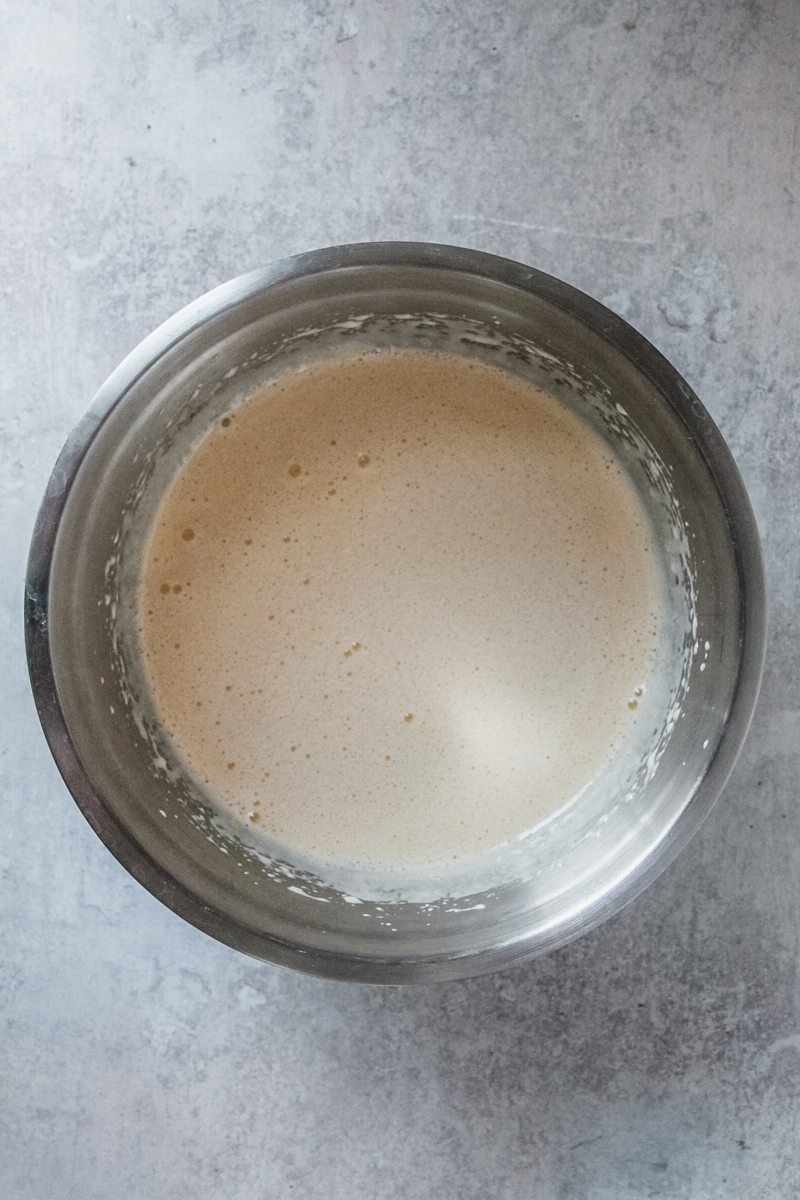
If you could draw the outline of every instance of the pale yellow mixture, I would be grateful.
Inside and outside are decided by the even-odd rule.
[[[523,834],[576,796],[635,728],[639,699],[649,680],[661,616],[660,582],[649,527],[631,485],[601,439],[557,400],[505,371],[453,357],[403,351],[383,352],[286,374],[220,421],[186,462],[161,503],[146,550],[139,600],[139,618],[147,675],[159,715],[192,773],[209,795],[291,854],[313,862],[412,868],[471,857]]]

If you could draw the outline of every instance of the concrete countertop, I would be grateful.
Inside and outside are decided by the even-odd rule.
[[[234,1200],[291,1195],[318,1200],[439,1200],[790,1197],[799,1195],[800,1001],[797,976],[800,897],[800,656],[797,625],[800,506],[800,272],[800,7],[792,0],[569,0],[562,4],[367,0],[219,0],[11,4],[6,0],[1,82],[0,413],[3,836],[0,840],[0,1195],[9,1200]],[[721,802],[679,862],[619,917],[567,949],[509,973],[434,989],[382,990],[323,983],[246,960],[186,926],[134,883],[92,834],[61,784],[38,727],[24,669],[21,622],[22,576],[35,507],[63,438],[105,375],[157,322],[213,284],[276,257],[318,245],[382,237],[457,242],[524,260],[580,286],[626,317],[665,353],[695,388],[732,444],[762,528],[770,592],[770,637],[764,689],[749,742]]]

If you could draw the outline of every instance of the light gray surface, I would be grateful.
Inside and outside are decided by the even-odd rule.
[[[571,0],[558,4],[263,0],[117,3],[3,2],[0,285],[2,733],[0,1012],[0,1195],[9,1200],[324,1198],[614,1200],[618,1197],[794,1197],[799,1193],[800,1005],[797,976],[800,885],[800,695],[797,621],[800,428],[798,67],[800,8],[793,0],[648,3],[635,0]],[[621,917],[566,950],[505,975],[434,989],[387,991],[322,983],[249,962],[185,926],[130,880],[89,830],[61,784],[40,736],[24,673],[20,588],[34,508],[62,439],[105,374],[156,323],[212,284],[281,255],[327,243],[387,237],[454,241],[524,259],[589,291],[628,318],[667,354],[704,399],[738,456],[763,532],[770,590],[771,633],[765,685],[752,736],[722,801],[682,859]]]

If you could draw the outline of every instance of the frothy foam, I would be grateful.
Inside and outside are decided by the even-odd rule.
[[[221,420],[194,451],[161,501],[146,548],[139,595],[139,626],[145,666],[155,706],[176,747],[206,793],[286,854],[314,863],[414,869],[471,858],[522,835],[576,797],[635,732],[640,702],[652,673],[662,616],[659,574],[648,522],[629,481],[603,440],[560,402],[506,371],[451,356],[397,350],[316,365],[284,375]]]

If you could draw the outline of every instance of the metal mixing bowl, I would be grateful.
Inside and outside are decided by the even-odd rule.
[[[687,384],[653,347],[621,319],[577,290],[528,267],[485,254],[439,245],[391,243],[348,246],[304,254],[224,284],[187,307],[142,342],[109,378],[68,440],[52,473],[35,527],[26,582],[26,639],[33,690],[46,737],[68,787],[94,830],[131,874],[174,911],[223,942],[257,957],[333,978],[392,983],[451,979],[495,969],[563,944],[619,910],[666,867],[704,819],[733,766],[752,714],[761,677],[765,636],[764,582],[757,531],[741,478],[719,431]],[[322,880],[264,858],[242,833],[223,828],[195,784],[174,766],[153,713],[148,717],[134,638],[125,632],[124,614],[136,584],[135,528],[151,506],[165,464],[248,376],[298,361],[334,337],[358,345],[415,345],[473,355],[543,379],[584,410],[621,453],[654,523],[670,578],[675,687],[658,731],[657,753],[602,805],[548,824],[498,886],[429,904],[408,900],[354,900]]]

